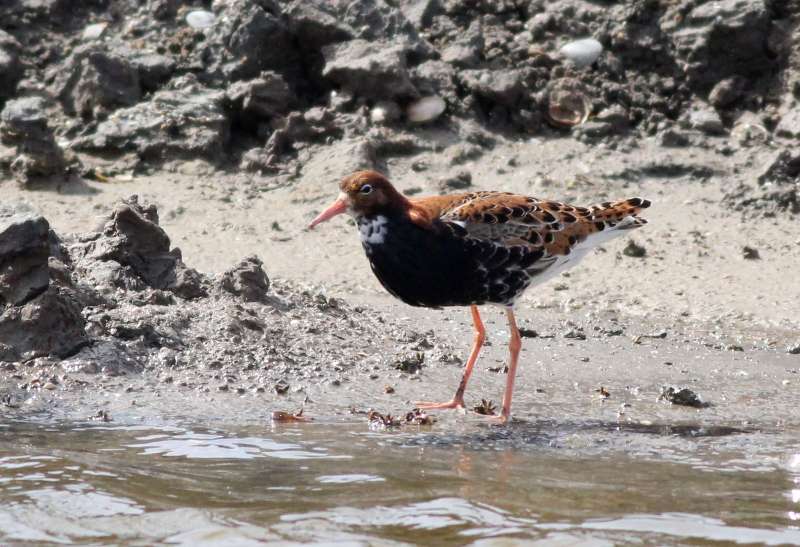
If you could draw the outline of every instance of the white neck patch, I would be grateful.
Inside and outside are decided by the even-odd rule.
[[[359,222],[359,232],[362,243],[369,244],[382,244],[385,240],[387,229],[387,218],[382,215],[378,215],[373,218]]]

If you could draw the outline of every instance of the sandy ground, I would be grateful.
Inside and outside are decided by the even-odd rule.
[[[654,201],[647,215],[650,224],[631,236],[647,250],[642,259],[624,255],[625,239],[614,241],[567,274],[529,291],[517,304],[521,326],[537,331],[539,338],[525,338],[514,413],[520,419],[631,421],[637,423],[703,423],[795,429],[800,423],[793,409],[800,384],[798,356],[787,351],[798,344],[800,283],[794,273],[800,252],[796,221],[792,217],[746,218],[720,204],[721,195],[735,183],[753,180],[770,150],[741,148],[727,156],[717,152],[726,141],[709,141],[708,148],[665,149],[648,140],[614,150],[564,138],[504,143],[473,163],[451,167],[445,156],[431,153],[389,161],[389,175],[401,189],[434,194],[438,178],[464,170],[471,171],[475,189],[500,189],[584,204],[639,195]],[[135,193],[159,206],[161,222],[190,265],[204,271],[218,272],[246,254],[259,254],[270,277],[289,279],[382,314],[388,322],[424,332],[430,330],[456,353],[466,354],[472,336],[466,309],[435,311],[408,307],[387,296],[372,275],[352,226],[340,218],[309,232],[305,224],[337,194],[336,180],[347,172],[348,157],[336,147],[318,149],[292,186],[271,188],[269,178],[217,172],[200,163],[183,164],[158,175],[105,183],[75,182],[53,189],[21,190],[9,183],[2,187],[4,198],[32,203],[59,233],[84,232],[119,199]],[[159,415],[188,414],[232,422],[267,419],[271,411],[306,404],[308,413],[319,418],[349,415],[351,406],[395,412],[407,411],[415,400],[447,399],[459,380],[460,365],[428,362],[419,374],[405,375],[383,370],[376,374],[354,373],[339,387],[323,382],[287,396],[188,392],[145,375],[140,378],[102,378],[97,389],[79,395],[60,392],[38,394],[30,404],[73,417],[102,406],[115,414],[130,412],[131,400]],[[469,405],[500,398],[505,375],[487,370],[503,366],[507,336],[503,317],[495,308],[484,311],[490,338],[466,398]],[[712,406],[702,409],[671,406],[657,400],[664,384],[688,386]],[[658,176],[664,172],[695,173],[701,168],[712,175],[701,181],[692,175]],[[757,248],[761,259],[745,260],[743,246]],[[428,168],[416,173],[410,163],[423,161]],[[605,399],[598,390],[603,386],[611,395]],[[386,384],[395,388],[394,394],[384,394]],[[214,403],[224,397],[224,412]],[[444,420],[460,419],[452,412]]]

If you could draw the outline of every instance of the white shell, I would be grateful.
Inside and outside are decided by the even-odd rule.
[[[414,123],[424,123],[438,118],[446,109],[446,103],[441,97],[435,96],[428,96],[420,99],[410,104],[407,108],[406,112],[408,120]]]
[[[85,27],[82,36],[82,40],[93,40],[101,37],[108,25],[108,23],[102,22],[100,23],[91,24]]]
[[[215,21],[215,15],[211,12],[203,10],[195,10],[187,13],[185,19],[187,23],[193,28],[200,29],[211,27]]]
[[[579,69],[590,65],[599,57],[603,50],[602,44],[594,38],[585,38],[568,43],[561,47],[559,51],[562,55],[572,61]]]

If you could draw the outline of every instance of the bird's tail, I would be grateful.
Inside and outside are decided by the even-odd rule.
[[[608,228],[619,230],[625,230],[639,227],[647,223],[647,220],[638,216],[641,211],[647,208],[651,205],[651,201],[636,197],[616,202],[605,202],[590,207],[592,221],[597,222],[601,222]]]

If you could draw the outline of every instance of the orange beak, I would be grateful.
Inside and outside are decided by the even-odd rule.
[[[343,194],[309,224],[308,228],[312,229],[317,225],[335,216],[346,212],[348,205],[348,200]]]

